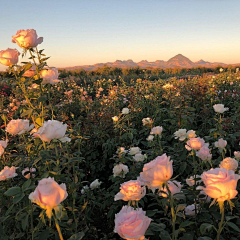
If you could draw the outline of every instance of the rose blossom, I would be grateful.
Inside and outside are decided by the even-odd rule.
[[[92,190],[99,187],[101,183],[101,181],[100,183],[98,179],[94,180],[90,185],[91,190]]]
[[[187,131],[186,129],[180,129],[174,133],[175,137],[175,139],[179,138],[180,141],[184,141],[185,140],[187,136],[186,137]]]
[[[226,168],[215,168],[203,173],[201,177],[206,187],[207,188],[203,188],[204,192],[210,197],[216,199],[221,202],[227,200],[233,199],[238,193],[237,189],[236,191],[237,181],[238,181],[240,176],[236,174],[234,174],[234,171],[225,169]]]
[[[125,178],[125,173],[126,175],[129,171],[128,166],[121,163],[119,164],[114,166],[113,171],[114,177],[118,176],[124,178]]]
[[[26,132],[26,131],[30,131],[34,126],[34,125],[29,126],[29,120],[17,119],[16,120],[12,120],[7,124],[6,131],[7,132],[13,135],[20,135]]]
[[[221,138],[213,144],[215,144],[215,147],[222,149],[224,149],[226,147],[227,143],[227,141]]]
[[[35,30],[33,29],[29,29],[25,30],[18,30],[16,34],[17,35],[12,36],[12,41],[13,43],[17,43],[19,47],[23,48],[24,49],[35,47],[43,42],[43,37],[38,38],[38,36]]]
[[[67,127],[67,124],[63,124],[63,123],[56,120],[48,120],[48,121],[43,123],[43,126],[39,128],[37,132],[33,133],[33,138],[38,137],[43,141],[49,142],[54,139],[58,139],[63,142],[65,142],[70,140],[72,139],[67,138],[65,135]]]
[[[112,120],[115,122],[119,121],[118,120],[118,118],[119,117],[116,116],[112,117]]]
[[[190,186],[194,186],[195,184],[194,176],[192,176],[188,179],[186,179],[186,183]],[[196,184],[199,184],[203,181],[201,180],[202,179],[198,180],[197,179]],[[200,175],[196,175],[196,178],[200,178],[202,177]]]
[[[205,143],[204,139],[203,139],[199,137],[197,138],[191,138],[187,141],[187,145],[185,145],[186,149],[189,151],[193,150],[192,149],[196,151],[196,150],[200,150],[204,145],[207,146],[209,145]]]
[[[122,110],[122,114],[129,114],[129,109],[127,108],[123,108]]]
[[[180,193],[181,192],[181,188],[182,188],[181,182],[179,182],[175,180],[173,181],[169,181],[167,182],[169,190],[170,190],[172,196],[173,195],[177,193]],[[160,190],[166,192],[164,193],[160,192],[159,195],[166,198],[168,195],[168,191],[166,187],[165,185],[165,187],[160,189]]]
[[[149,188],[154,188],[159,187],[164,183],[168,181],[171,177],[173,173],[172,163],[169,156],[168,158],[166,154],[162,154],[164,155],[159,156],[150,162],[144,165],[143,170],[144,171],[140,173],[140,178],[144,180],[142,181],[146,181]]]
[[[204,161],[210,161],[212,157],[212,154],[210,154],[210,150],[207,146],[203,146],[200,150],[196,152],[196,156],[203,160]]]
[[[53,67],[51,68],[48,67],[48,68],[43,69],[40,73],[41,78],[43,78],[42,84],[49,84],[54,85],[60,82],[62,82],[62,80],[59,80],[58,77],[59,76],[58,69]]]
[[[30,168],[25,168],[22,172],[22,174],[25,178],[29,179],[31,175],[30,173],[36,172],[36,170],[37,169],[33,168],[28,169]],[[33,179],[35,176],[35,174],[32,174]],[[29,173],[25,175],[26,172],[30,172]]]
[[[139,153],[141,153],[141,149],[138,147],[131,147],[129,150],[129,154],[131,155],[135,155]]]
[[[124,147],[119,147],[116,152],[117,154],[121,155],[127,153],[127,149],[126,151]]]
[[[25,77],[29,77],[29,78],[34,76],[36,73],[36,66],[35,65],[31,65],[33,66],[22,75]]]
[[[141,187],[141,185],[140,181],[134,180],[130,180],[130,181],[123,183],[120,188],[120,192],[116,194],[114,200],[116,201],[121,199],[125,201],[138,201],[145,196],[146,192],[146,188],[145,186]]]
[[[150,134],[159,135],[162,133],[163,129],[163,127],[161,126],[155,126],[157,127],[153,127],[151,130]]]
[[[153,120],[149,117],[145,118],[142,119],[143,126],[147,125],[151,125],[153,122]]]
[[[16,169],[19,167],[14,167],[13,165],[10,169],[8,166],[5,166],[3,170],[0,171],[0,181],[6,180],[7,179],[12,178],[18,175],[16,172]]]
[[[118,214],[115,214],[115,225],[114,232],[118,233],[123,239],[131,240],[129,239],[138,240],[142,240],[145,238],[144,235],[152,219],[148,218],[145,214],[145,211],[141,210],[143,209],[141,208],[134,210],[134,208],[126,206],[123,206],[121,210]]]
[[[197,137],[196,136],[195,131],[193,130],[189,130],[186,134],[186,135],[188,139],[193,138]]]
[[[8,48],[9,49],[0,51],[0,63],[4,65],[9,66],[16,64],[18,61],[18,57],[20,54],[16,49],[12,49]]]
[[[0,143],[0,157],[3,155],[4,151],[4,150],[7,146],[9,140],[7,138],[5,141],[1,140]]]
[[[214,111],[218,113],[222,113],[229,110],[229,108],[224,108],[224,105],[222,104],[215,104],[214,106],[213,104]]]
[[[234,155],[236,159],[240,159],[240,151],[234,151]]]
[[[188,216],[194,216],[195,214],[195,204],[193,204],[188,206],[187,206],[184,211],[185,211],[185,215]],[[198,213],[199,204],[196,204],[197,212]]]
[[[30,194],[29,197],[30,200],[38,205],[42,208],[47,210],[46,213],[49,218],[51,218],[52,210],[54,208],[58,206],[61,202],[67,198],[68,194],[66,190],[66,186],[63,182],[60,186],[54,179],[55,178],[48,177],[50,178],[43,178],[43,179],[39,181],[38,185],[35,190],[35,191]]]
[[[133,155],[133,159],[137,162],[141,162],[144,161],[145,157],[146,156],[140,153],[136,154],[134,157]]]
[[[224,159],[223,158],[223,162],[222,160],[219,166],[220,168],[224,168],[228,170],[231,170],[236,171],[238,167],[238,161],[237,161],[233,158],[228,157]]]

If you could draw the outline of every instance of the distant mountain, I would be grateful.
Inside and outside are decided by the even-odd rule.
[[[135,67],[146,68],[175,68],[173,67],[182,68],[204,67],[209,67],[209,68],[218,66],[222,66],[223,67],[228,65],[230,64],[226,64],[219,62],[215,62],[213,63],[202,60],[202,59],[196,62],[193,62],[189,59],[181,54],[177,54],[177,55],[171,58],[167,61],[159,60],[154,61],[156,62],[148,62],[147,60],[143,60],[137,63],[133,62],[131,59],[122,61],[123,60],[116,60],[115,62],[99,63],[92,65],[86,65],[61,68],[63,69],[70,70],[83,69],[88,71],[92,70],[96,70],[97,68],[102,67],[106,65],[110,67],[127,68]],[[238,64],[232,64],[235,65],[240,65]]]

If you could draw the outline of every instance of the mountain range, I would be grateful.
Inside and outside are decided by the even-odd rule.
[[[213,62],[213,63],[202,60],[202,59],[196,62],[192,62],[189,58],[186,57],[181,54],[179,54],[166,61],[161,60],[157,60],[154,62],[148,62],[147,60],[143,60],[137,63],[131,60],[132,59],[122,61],[120,60],[116,60],[115,62],[99,63],[92,65],[84,65],[80,66],[68,67],[63,68],[63,69],[70,70],[83,69],[88,71],[95,70],[99,67],[103,67],[105,65],[109,66],[109,67],[128,68],[134,67],[147,68],[176,68],[174,67],[181,68],[185,68],[202,67],[206,67],[210,68],[220,66],[224,67],[230,64],[228,64],[223,63],[219,62]],[[232,64],[235,65],[240,65],[238,64]]]

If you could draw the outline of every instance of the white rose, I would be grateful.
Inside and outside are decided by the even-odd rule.
[[[127,108],[123,108],[122,110],[122,114],[129,114],[129,109]]]
[[[91,190],[92,190],[100,186],[101,182],[100,183],[98,179],[94,180],[90,185]]]
[[[17,119],[16,120],[12,120],[7,124],[6,131],[7,132],[13,135],[20,135],[26,132],[26,131],[30,131],[34,126],[34,125],[29,126],[29,120]]]
[[[63,123],[56,120],[49,120],[46,122],[44,122],[43,126],[39,128],[37,132],[33,133],[33,137],[38,137],[43,141],[49,142],[54,139],[59,139],[61,142],[61,139],[65,140],[65,135],[67,127],[67,124],[63,124]]]
[[[229,108],[224,108],[224,105],[222,104],[215,104],[214,106],[213,104],[214,111],[218,113],[222,113],[229,110]]]
[[[119,164],[115,166],[114,165],[113,172],[115,178],[117,176],[125,178],[125,176],[129,171],[128,166],[121,163]]]
[[[186,139],[187,135],[187,130],[185,129],[180,129],[174,133],[175,137],[176,140],[178,137],[180,141],[184,141]]]
[[[159,135],[162,133],[163,129],[163,127],[161,126],[155,126],[157,127],[153,127],[151,130],[150,134]]]
[[[61,82],[63,81],[58,79],[59,74],[58,73],[58,69],[53,67],[51,68],[48,67],[48,68],[43,69],[40,73],[41,78],[43,78],[42,84],[49,84],[54,85],[60,82]]]
[[[138,147],[131,147],[129,150],[129,154],[131,155],[135,155],[139,153],[141,153],[141,149]]]
[[[190,216],[194,216],[195,214],[195,204],[194,204],[187,206],[185,209],[185,215]],[[198,213],[199,204],[196,204],[196,207],[197,211],[196,212]]]
[[[86,185],[86,187],[85,185],[81,191],[81,194],[84,194],[86,191],[87,190],[90,188]]]
[[[136,162],[143,162],[145,158],[145,156],[143,154],[139,153],[137,154],[133,157]]]
[[[146,140],[149,141],[153,141],[154,137],[153,135],[149,135]]]

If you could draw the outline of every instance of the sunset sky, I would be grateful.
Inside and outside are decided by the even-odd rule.
[[[45,49],[45,54],[51,57],[48,62],[49,66],[61,67],[85,65],[131,59],[136,62],[143,60],[153,61],[160,60],[166,60],[180,53],[195,62],[201,59],[212,62],[240,63],[240,0],[234,0],[120,0],[50,0],[32,1],[1,0],[0,7],[0,51],[9,48],[15,48],[22,52],[17,45],[11,42],[11,37],[20,29],[35,29],[40,37],[44,38],[43,44],[39,45],[39,49]],[[0,65],[0,71],[6,68]]]

